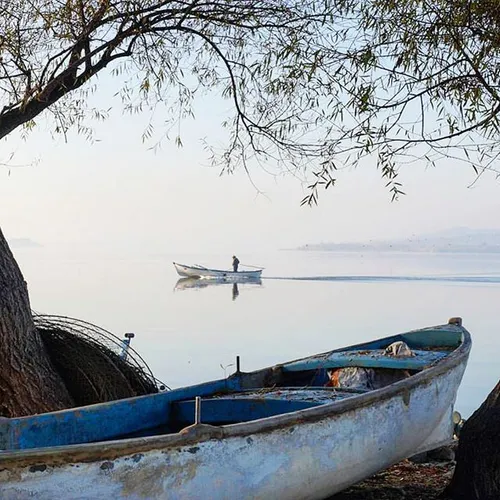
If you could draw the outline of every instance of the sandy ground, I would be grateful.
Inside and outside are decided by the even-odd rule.
[[[416,464],[406,460],[382,472],[342,492],[333,496],[328,500],[436,500],[442,492],[453,474],[454,462],[434,462],[422,464]]]

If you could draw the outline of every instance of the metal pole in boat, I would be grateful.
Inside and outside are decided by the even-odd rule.
[[[195,396],[195,420],[194,424],[198,426],[201,422],[201,397],[197,396],[196,398]]]
[[[240,355],[236,356],[236,373],[239,374],[240,372],[240,356],[238,356]]]
[[[120,356],[123,360],[126,360],[131,340],[131,339],[135,337],[135,333],[125,333],[125,338],[122,342],[122,350]]]

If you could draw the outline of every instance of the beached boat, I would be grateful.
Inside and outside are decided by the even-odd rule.
[[[210,279],[231,280],[241,280],[246,278],[251,279],[257,279],[261,277],[262,269],[258,269],[249,271],[236,271],[211,269],[197,265],[189,266],[173,262],[175,268],[178,274],[183,277],[190,277]]]
[[[457,391],[467,362],[472,340],[458,317],[445,325],[418,330],[301,359],[248,373],[241,372],[238,357],[236,373],[224,379],[146,396],[34,416],[0,420],[0,498],[7,500],[33,498],[38,500],[111,498],[116,499],[321,499],[341,490],[406,457],[448,443],[453,433],[452,411]]]

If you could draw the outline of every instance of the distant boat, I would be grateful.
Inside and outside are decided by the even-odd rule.
[[[422,329],[312,356],[247,373],[241,372],[238,357],[236,373],[227,378],[161,393],[28,417],[0,419],[0,498],[50,500],[58,498],[167,499],[233,499],[278,498],[282,500],[315,499],[325,498],[407,457],[449,443],[453,433],[453,406],[469,355],[472,340],[457,317],[445,325]]]
[[[240,279],[238,277],[229,279],[225,278],[218,278],[206,279],[195,277],[189,277],[185,278],[179,278],[175,286],[175,290],[196,289],[220,285],[241,284],[261,285],[262,283],[261,278],[252,278],[244,277]]]
[[[256,279],[260,278],[263,269],[259,269],[251,271],[240,271],[236,272],[228,270],[224,270],[212,269],[197,265],[189,266],[173,262],[178,274],[183,277],[208,278],[212,279],[214,278],[230,280],[231,279],[246,279],[244,278]]]

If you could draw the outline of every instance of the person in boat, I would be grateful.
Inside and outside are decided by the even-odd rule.
[[[240,262],[238,258],[237,257],[233,255],[232,259],[233,271],[236,272],[238,271],[238,267]]]

